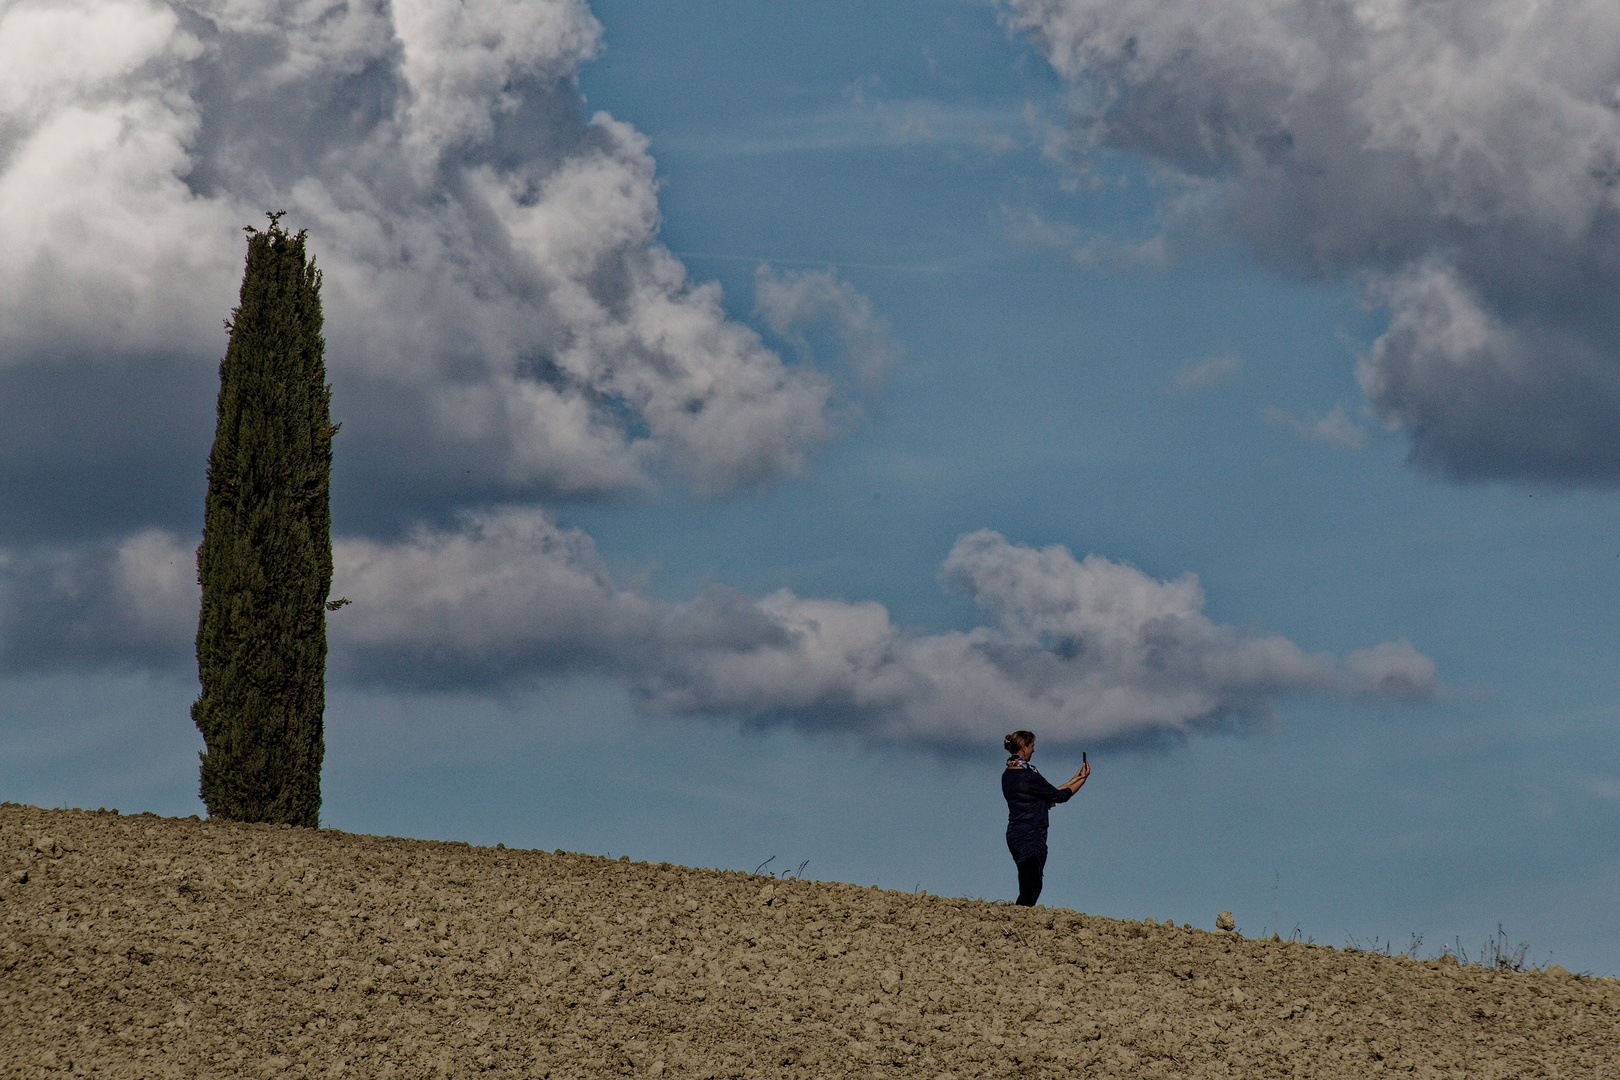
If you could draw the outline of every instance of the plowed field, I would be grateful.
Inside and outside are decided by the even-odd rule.
[[[592,857],[262,826],[3,805],[0,818],[0,1076],[361,1077],[943,1077],[1620,1077],[1620,982],[1550,972],[1501,972],[1050,910]]]

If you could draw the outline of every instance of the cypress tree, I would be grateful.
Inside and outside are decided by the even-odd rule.
[[[204,739],[200,790],[211,817],[312,826],[318,825],[323,738],[326,603],[332,576],[329,498],[331,451],[330,388],[325,381],[319,270],[305,252],[305,232],[286,233],[276,213],[265,232],[248,226],[248,250],[238,305],[227,324],[229,344],[220,368],[216,436],[209,459],[204,531],[197,558],[202,601],[196,645],[201,691],[191,714]]]

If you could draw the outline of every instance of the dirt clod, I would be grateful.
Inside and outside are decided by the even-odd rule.
[[[1500,972],[1097,916],[601,858],[222,822],[48,810],[4,804],[0,818],[0,1077],[457,1077],[480,1073],[509,1077],[1203,1077],[1620,1076],[1620,983],[1561,972]]]

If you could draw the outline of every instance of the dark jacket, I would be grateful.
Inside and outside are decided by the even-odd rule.
[[[1033,769],[1008,767],[1003,772],[1002,789],[1009,808],[1008,834],[1026,834],[1038,831],[1043,837],[1048,825],[1048,808],[1052,805],[1068,801],[1074,793],[1068,789],[1054,787]]]

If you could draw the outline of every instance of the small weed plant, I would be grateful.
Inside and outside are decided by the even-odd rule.
[[[1397,951],[1391,939],[1374,936],[1369,942],[1361,941],[1347,931],[1345,949],[1350,952],[1371,953],[1387,956],[1401,955],[1416,959],[1435,959],[1450,957],[1459,964],[1501,971],[1522,972],[1536,969],[1528,960],[1530,944],[1522,941],[1514,945],[1500,922],[1495,934],[1485,939],[1477,951],[1470,953],[1462,944],[1460,937],[1454,938],[1453,943],[1441,946],[1440,951],[1426,957],[1422,955],[1423,935],[1413,932],[1405,946]],[[1550,952],[1546,963],[1552,962]]]
[[[793,871],[784,871],[780,876],[779,880],[801,880],[804,871],[808,865],[809,859],[803,860]],[[777,880],[777,873],[766,869],[776,858],[774,854],[757,866],[753,873],[757,876],[767,876]]]
[[[1462,946],[1460,938],[1454,939],[1454,945],[1443,950],[1455,956],[1459,963],[1466,965],[1470,964],[1502,971],[1523,972],[1526,968],[1526,959],[1529,949],[1529,942],[1520,942],[1515,946],[1510,946],[1508,936],[1499,922],[1495,936],[1486,939],[1472,958]]]

